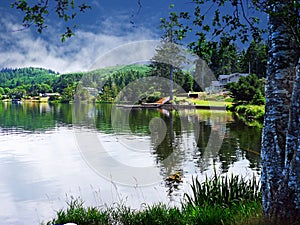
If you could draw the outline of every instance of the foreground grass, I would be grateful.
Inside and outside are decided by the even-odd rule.
[[[174,207],[170,208],[163,204],[158,204],[153,206],[149,206],[143,210],[134,210],[123,205],[118,206],[114,208],[102,209],[91,207],[84,207],[83,202],[77,199],[69,203],[67,210],[61,210],[57,212],[57,217],[46,223],[49,225],[56,224],[63,224],[72,222],[81,225],[119,224],[130,225],[138,224],[141,225],[158,224],[156,225],[191,224],[216,225],[235,224],[251,224],[256,220],[258,221],[261,216],[261,207],[260,203],[253,201],[245,203],[237,203],[230,207],[224,207],[217,205],[206,205],[193,207],[189,205],[181,209]]]
[[[228,177],[223,177],[219,176],[215,173],[214,177],[210,179],[207,178],[203,183],[200,183],[197,178],[193,179],[190,193],[185,193],[181,207],[168,207],[162,203],[151,206],[147,206],[141,210],[135,210],[123,205],[116,205],[113,207],[107,208],[85,207],[83,201],[79,199],[72,199],[68,204],[67,209],[58,210],[56,217],[46,223],[47,225],[58,224],[63,224],[71,222],[81,225],[120,224],[128,225],[159,224],[165,225],[174,224],[224,225],[229,224],[261,224],[256,221],[261,221],[262,215],[261,196],[258,182],[255,178],[249,181],[236,176]]]

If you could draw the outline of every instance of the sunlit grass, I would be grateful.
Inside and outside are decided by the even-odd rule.
[[[196,105],[203,106],[223,106],[230,105],[233,103],[231,102],[226,102],[222,100],[218,101],[214,100],[208,100],[192,99],[188,99],[188,101]]]
[[[135,225],[149,225],[153,224],[157,225],[190,224],[209,225],[256,224],[252,222],[261,220],[262,216],[261,204],[255,201],[251,201],[247,203],[241,203],[237,202],[230,207],[226,207],[219,205],[212,205],[192,206],[188,204],[183,208],[173,207],[168,207],[164,204],[160,204],[149,206],[142,210],[135,210],[123,205],[120,205],[113,208],[102,209],[90,207],[85,208],[82,202],[75,200],[67,204],[69,208],[57,212],[56,218],[46,223],[47,225],[58,224],[73,223],[83,225],[114,224]]]
[[[214,106],[218,106],[216,107],[232,105],[232,102],[230,101],[226,101],[223,99],[219,100],[213,99],[206,100],[195,98],[179,97],[175,97],[174,99],[176,104],[190,104],[200,106],[207,106],[205,107]]]

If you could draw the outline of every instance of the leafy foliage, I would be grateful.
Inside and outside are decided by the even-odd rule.
[[[292,34],[298,45],[299,47],[300,43],[300,21],[299,17],[300,5],[299,1],[282,1],[282,2],[274,0],[252,0],[253,3],[257,9],[268,14],[269,16],[273,17],[284,18],[284,20],[282,20],[283,24],[288,28],[286,31],[287,33]],[[279,6],[280,10],[275,9]]]
[[[262,122],[264,121],[265,109],[265,105],[266,101],[264,95],[264,79],[260,79],[254,74],[245,77],[241,77],[237,83],[229,83],[226,87],[230,92],[231,97],[235,99],[234,100],[235,104],[231,106],[227,107],[227,109],[235,112],[236,114],[246,125],[262,127]]]
[[[244,117],[245,122],[250,121],[256,120],[257,121],[263,122],[265,112],[264,107],[265,106],[257,105],[240,105],[236,107],[235,111],[239,114],[241,119],[243,119]]]
[[[23,20],[23,27],[28,28],[32,26],[32,25],[36,26],[37,32],[41,33],[47,26],[46,22],[46,18],[51,12],[55,12],[56,15],[67,23],[75,19],[78,13],[78,12],[82,13],[86,11],[87,9],[91,9],[91,6],[83,2],[72,0],[54,0],[56,1],[41,0],[34,4],[30,4],[28,0],[17,0],[12,3],[11,7],[21,11],[24,15]],[[61,35],[61,39],[63,42],[68,38],[72,37],[74,34],[73,29],[76,29],[77,25],[73,24],[71,27],[66,24],[65,32]]]
[[[181,40],[190,33],[196,37],[189,45],[190,49],[194,52],[201,58],[207,61],[211,57],[212,53],[211,49],[215,46],[218,41],[216,37],[225,37],[232,41],[238,40],[244,43],[249,41],[251,35],[254,40],[260,41],[261,35],[265,30],[261,29],[259,25],[260,20],[256,17],[255,12],[252,17],[247,15],[246,10],[250,7],[255,10],[255,4],[251,4],[251,2],[247,2],[247,7],[245,2],[241,0],[218,0],[214,1],[202,0],[192,0],[193,8],[193,12],[180,11],[180,13],[172,12],[167,20],[163,18],[162,23],[165,27],[168,26],[172,29],[174,33],[181,33],[177,40]]]
[[[0,83],[2,87],[14,88],[20,85],[35,84],[48,83],[46,84],[52,85],[54,80],[55,80],[58,75],[59,74],[51,70],[45,70],[47,69],[29,67],[29,68],[14,69],[4,68],[0,70]]]
[[[31,68],[13,69],[7,69],[7,68],[0,70],[0,86],[4,89],[4,94],[13,97],[20,98],[26,95],[30,95],[34,96],[40,93],[53,92],[53,87],[57,78],[59,74],[53,71],[40,68],[35,68],[29,67]]]
[[[133,68],[129,69],[130,68],[126,69],[117,70],[111,74],[108,78],[104,86],[103,87],[99,96],[99,100],[105,102],[112,102],[125,87],[132,82],[139,79],[145,77],[148,73],[145,71],[149,71],[149,67],[145,70],[141,70]],[[137,93],[137,90],[134,90],[130,88],[126,88],[126,96],[130,96],[135,95],[139,96],[142,93]]]
[[[221,74],[228,74],[237,72],[244,73],[249,71],[249,64],[252,73],[256,73],[260,77],[264,77],[266,73],[266,68],[267,50],[266,45],[260,43],[260,35],[265,32],[259,26],[259,19],[255,17],[246,17],[246,8],[243,1],[224,1],[218,0],[213,3],[210,1],[200,1],[196,0],[191,2],[194,6],[194,13],[184,11],[176,12],[174,4],[171,8],[175,12],[170,12],[168,18],[161,18],[161,29],[164,30],[163,40],[167,40],[173,43],[181,43],[183,39],[188,38],[192,36],[192,41],[188,44],[188,48],[206,62],[217,77]],[[239,51],[234,42],[248,42],[250,38],[252,36],[252,42],[246,51]],[[205,7],[208,11],[202,11]],[[226,11],[233,12],[227,14]],[[253,5],[248,7],[255,7]],[[214,17],[212,15],[214,11]]]
[[[264,104],[265,101],[263,96],[264,94],[264,84],[263,80],[258,79],[258,77],[254,74],[245,77],[241,77],[238,82],[234,83],[227,83],[226,88],[232,93],[230,94],[235,100],[235,102],[249,103],[251,102],[254,104]]]
[[[75,88],[73,86],[69,86],[65,88],[64,87],[62,94],[61,102],[64,103],[68,103],[73,100],[74,96],[73,98],[75,90]]]
[[[112,67],[84,73],[79,73],[59,74],[53,71],[39,68],[6,69],[0,71],[0,91],[1,98],[5,95],[12,97],[38,96],[39,94],[56,92],[61,94],[61,102],[69,102],[73,100],[74,94],[77,91],[77,99],[87,99],[88,95],[87,90],[81,87],[93,87],[97,89],[102,89],[102,95],[100,95],[100,100],[114,99],[123,88],[131,82],[135,80],[148,75],[149,68],[147,66],[139,65],[132,66],[131,65],[123,67]],[[134,90],[131,91],[134,95]]]

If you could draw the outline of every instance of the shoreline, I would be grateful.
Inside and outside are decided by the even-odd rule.
[[[151,108],[169,109],[169,110],[173,109],[177,110],[178,109],[198,109],[215,110],[225,110],[226,112],[226,105],[222,106],[204,105],[192,105],[168,104],[160,105],[154,104],[150,104],[132,105],[121,104],[116,106],[120,108],[131,109],[144,109]]]
[[[174,110],[181,109],[197,109],[216,110],[225,110],[226,112],[226,107],[225,103],[224,106],[212,105],[206,104],[208,105],[201,105],[193,104],[195,105],[179,104],[162,104],[150,103],[146,103],[144,104],[135,105],[125,104],[117,104],[115,105],[119,108],[130,109],[147,109],[151,108],[156,109],[169,109],[167,110],[176,109]],[[53,101],[48,101],[48,99],[22,99],[14,102],[14,100],[12,99],[4,99],[0,101],[2,102],[6,102],[22,104],[23,103],[50,103],[69,104],[73,104],[74,102],[65,103],[61,102]],[[112,102],[96,102],[96,104],[105,104],[109,103],[110,104],[115,104]]]

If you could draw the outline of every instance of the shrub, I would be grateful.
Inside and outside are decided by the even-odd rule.
[[[240,106],[236,106],[235,111],[241,116],[247,119],[248,120],[257,120],[262,122],[264,118],[265,110],[263,105],[257,106],[259,105],[238,105]]]
[[[264,96],[263,95],[260,91],[257,91],[253,97],[252,101],[250,102],[254,105],[265,105],[266,101]]]
[[[151,103],[158,101],[160,99],[161,99],[162,96],[160,92],[155,92],[146,97],[146,102]]]
[[[244,102],[249,103],[253,100],[255,95],[258,93],[264,94],[264,81],[258,78],[255,74],[251,74],[246,77],[242,77],[235,83],[227,83],[226,88],[231,92],[230,96],[234,98],[236,102]]]

